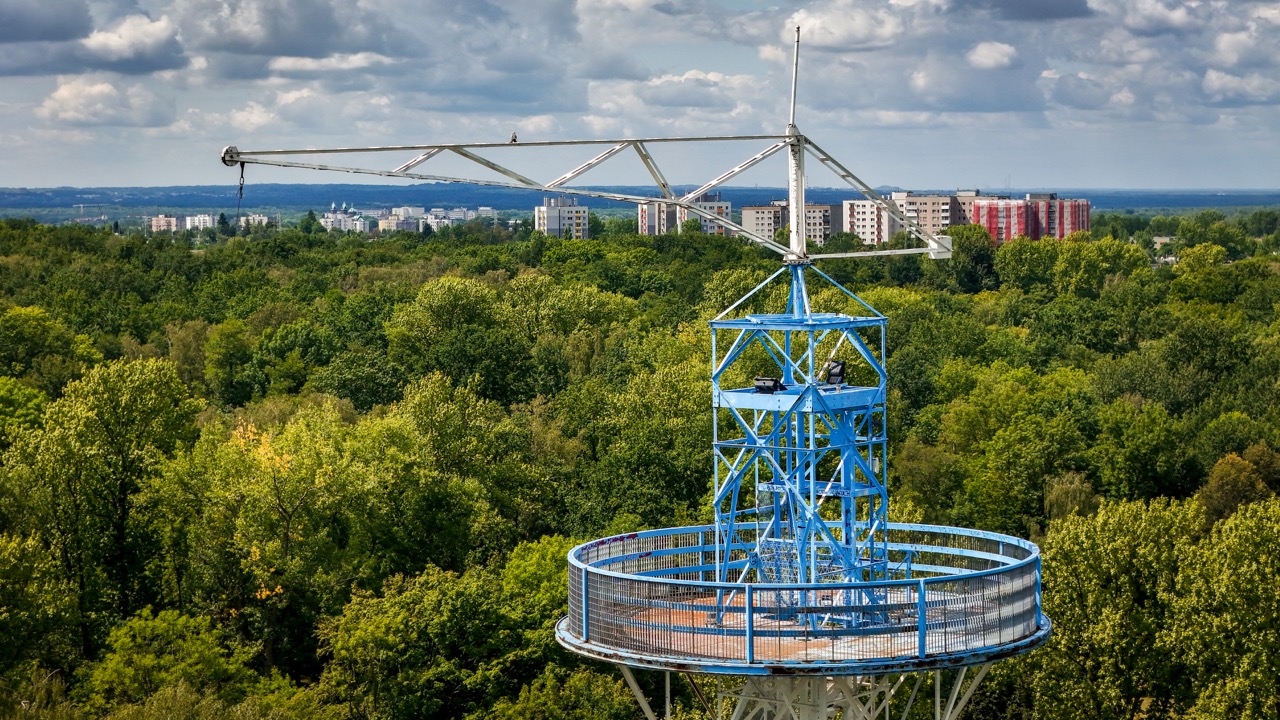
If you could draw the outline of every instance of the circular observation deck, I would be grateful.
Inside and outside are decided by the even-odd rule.
[[[715,582],[717,558],[727,550],[716,546],[713,526],[659,529],[605,538],[578,546],[569,553],[569,615],[557,623],[557,640],[573,652],[604,661],[644,668],[747,675],[862,675],[974,665],[1020,654],[1043,644],[1051,634],[1051,622],[1041,611],[1039,550],[1033,543],[1006,535],[951,527],[890,523],[886,535],[891,579],[851,583],[783,584]],[[750,546],[745,543],[727,548],[729,577],[742,576]]]

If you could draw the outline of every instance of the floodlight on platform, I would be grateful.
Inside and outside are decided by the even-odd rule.
[[[754,380],[754,389],[756,393],[771,395],[781,391],[785,391],[786,387],[778,378],[766,377],[756,377]]]
[[[845,362],[840,360],[832,360],[827,364],[826,383],[833,385],[840,385],[844,383],[845,371]]]

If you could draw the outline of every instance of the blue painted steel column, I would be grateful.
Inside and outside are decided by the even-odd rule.
[[[926,605],[926,591],[925,580],[921,578],[918,582],[917,613],[918,611],[918,653],[921,658],[927,656],[927,628]]]
[[[745,640],[745,650],[746,660],[749,664],[754,662],[754,654],[753,593],[753,586],[749,584],[745,586],[745,603],[744,610],[746,617]]]

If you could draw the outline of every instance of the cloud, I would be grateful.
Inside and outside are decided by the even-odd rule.
[[[179,40],[176,26],[167,15],[153,21],[145,15],[136,14],[126,16],[107,29],[95,31],[80,43],[91,59],[87,64],[99,68],[109,68],[126,72],[145,73],[186,66],[187,62]]]
[[[937,110],[973,112],[1017,112],[1038,111],[1044,107],[1044,94],[1035,86],[1036,76],[1027,69],[1011,65],[991,70],[996,76],[974,73],[963,64],[954,61],[940,52],[928,53],[910,75],[908,85],[912,92],[930,108]]]
[[[0,43],[75,40],[86,36],[92,28],[92,21],[87,3],[83,0],[5,0],[0,5]]]
[[[12,43],[0,43],[0,75],[67,75],[107,70],[134,75],[141,75],[187,67],[188,61],[180,42],[176,25],[166,16],[154,21],[144,15],[132,14],[119,19],[105,28],[94,30],[79,40]]]
[[[1094,109],[1103,107],[1109,102],[1113,93],[1094,79],[1083,74],[1077,73],[1059,77],[1053,82],[1051,95],[1053,100],[1059,104],[1078,109]]]
[[[680,76],[663,76],[638,86],[636,95],[647,104],[665,108],[681,108],[694,107],[714,109],[729,109],[735,105],[735,101],[720,87],[728,78],[722,74],[691,71]]]
[[[387,56],[371,52],[361,52],[352,54],[338,54],[322,58],[298,57],[277,57],[270,60],[267,65],[268,69],[281,73],[318,73],[360,70],[393,64],[395,60]]]
[[[228,115],[229,123],[236,129],[248,132],[254,131],[276,121],[277,117],[275,113],[255,101],[251,101],[244,107],[231,111]]]
[[[838,51],[864,50],[889,47],[907,31],[902,17],[889,7],[869,8],[863,3],[856,3],[851,0],[837,0],[833,2],[816,3],[811,7],[801,9],[790,16],[782,33],[783,42],[791,40],[794,26],[802,27],[803,42],[805,46]]]
[[[1089,0],[1090,7],[1102,14],[1119,20],[1127,30],[1140,34],[1159,34],[1191,30],[1203,24],[1199,16],[1211,12],[1211,8],[1197,0],[1173,0],[1172,4],[1162,0]]]
[[[1003,19],[1029,21],[1048,21],[1089,16],[1091,12],[1087,0],[955,0],[951,8],[958,12],[975,11],[988,11]]]
[[[371,44],[370,29],[378,24],[378,19],[363,11],[354,3],[341,3],[330,0],[174,0],[173,9],[191,46],[200,50],[276,56],[325,57],[339,51],[371,49],[357,46]],[[396,27],[391,18],[385,18],[387,27]]]
[[[1242,77],[1211,69],[1206,72],[1202,85],[1204,92],[1217,102],[1273,103],[1280,99],[1280,80],[1255,72]]]
[[[980,43],[972,48],[966,56],[969,65],[975,68],[986,70],[1007,68],[1012,66],[1018,58],[1017,50],[1014,46],[999,42],[989,41]]]
[[[172,104],[163,102],[147,88],[137,84],[121,89],[105,78],[88,76],[60,77],[58,87],[34,112],[38,117],[65,125],[82,126],[113,126],[156,127],[172,123],[174,115]]]
[[[598,51],[590,52],[573,64],[571,73],[576,77],[593,80],[621,79],[634,80],[643,80],[650,76],[649,70],[630,55],[615,49],[603,48]]]

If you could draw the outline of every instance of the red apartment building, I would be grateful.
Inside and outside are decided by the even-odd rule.
[[[967,195],[959,198],[971,223],[984,226],[998,245],[1022,234],[1034,239],[1049,238],[1062,239],[1073,232],[1090,229],[1090,204],[1088,200],[1078,199],[1058,199],[1055,193],[1028,194],[1025,199],[1012,199]]]

